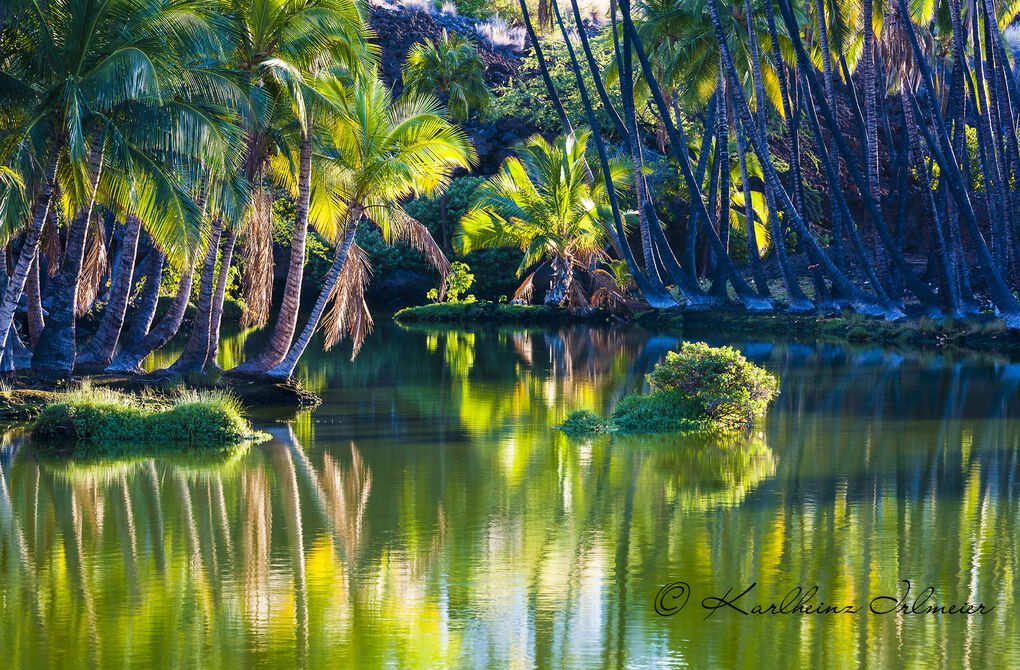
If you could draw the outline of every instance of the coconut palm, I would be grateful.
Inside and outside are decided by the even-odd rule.
[[[541,261],[552,270],[549,287],[545,294],[545,304],[588,309],[591,295],[574,279],[577,274],[592,275],[599,264],[608,260],[604,250],[608,245],[607,229],[612,225],[607,190],[603,178],[592,175],[586,163],[585,155],[590,132],[580,131],[572,135],[561,136],[550,142],[538,135],[531,137],[517,152],[517,156],[506,159],[498,174],[480,186],[476,194],[476,201],[460,222],[459,247],[463,254],[478,248],[517,247],[525,253],[517,272],[519,277]],[[618,159],[611,162],[611,178],[619,191],[629,186],[630,168]],[[536,269],[524,278],[514,298],[531,298]]]
[[[214,141],[197,144],[196,139],[210,131],[205,110],[169,111],[163,96],[174,98],[183,90],[199,86],[208,93],[225,88],[185,63],[182,54],[214,53],[219,46],[207,3],[171,0],[113,0],[101,3],[64,0],[43,4],[17,0],[10,3],[7,34],[17,45],[4,62],[4,76],[0,78],[3,123],[1,145],[5,160],[26,178],[28,193],[36,194],[32,203],[21,208],[24,242],[0,308],[0,341],[7,338],[14,310],[36,256],[42,226],[57,203],[52,196],[59,187],[60,211],[68,214],[64,259],[54,287],[49,317],[41,334],[32,364],[45,374],[68,374],[76,358],[74,321],[84,252],[97,203],[122,216],[129,210],[139,217],[154,239],[176,256],[184,255],[197,238],[197,210],[189,195],[186,177],[180,173],[181,158],[205,151],[222,152],[225,148]]]
[[[450,36],[445,29],[441,38],[435,41],[429,40],[412,45],[403,68],[402,76],[405,94],[413,96],[439,95],[445,102],[450,118],[456,121],[466,121],[473,111],[483,116],[494,100],[484,80],[484,65],[475,46],[470,42],[458,35]]]
[[[322,123],[329,129],[332,146],[323,163],[324,187],[312,190],[309,218],[317,230],[336,245],[334,259],[303,330],[281,362],[263,374],[270,378],[289,378],[322,320],[328,302],[333,305],[326,317],[326,348],[333,346],[347,331],[353,340],[355,355],[373,323],[364,301],[364,288],[371,276],[366,257],[354,239],[359,225],[377,225],[386,241],[403,241],[418,249],[444,276],[450,264],[425,227],[406,213],[400,203],[412,196],[434,197],[445,190],[455,170],[472,166],[476,152],[463,132],[445,118],[443,108],[433,96],[405,96],[394,103],[391,93],[376,76],[361,75],[351,81],[345,78],[327,78],[317,83],[317,92],[332,108]]]
[[[280,362],[289,349],[296,326],[304,271],[311,165],[314,148],[315,119],[306,100],[305,77],[338,67],[351,71],[374,70],[375,50],[367,45],[368,31],[357,4],[351,0],[230,0],[237,42],[230,62],[240,71],[253,101],[253,112],[246,120],[247,142],[244,176],[251,186],[252,202],[244,223],[244,239],[241,250],[244,259],[243,294],[246,309],[244,325],[260,325],[268,321],[273,279],[270,192],[272,181],[268,164],[281,153],[296,158],[290,167],[299,176],[294,191],[297,207],[282,302],[272,332],[260,352],[230,372],[252,375],[265,371]],[[211,286],[212,276],[207,276],[202,280]]]

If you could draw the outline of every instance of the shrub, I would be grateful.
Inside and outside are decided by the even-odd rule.
[[[709,429],[710,425],[700,417],[696,405],[681,393],[674,391],[665,391],[646,395],[635,394],[624,397],[618,404],[612,415],[612,422],[620,432],[630,433],[688,432]]]
[[[84,449],[93,454],[117,454],[123,452],[126,444],[171,445],[178,450],[193,447],[217,450],[229,448],[258,437],[242,414],[239,401],[228,393],[183,391],[169,402],[147,396],[135,397],[108,389],[94,389],[85,383],[81,388],[63,395],[46,406],[32,425],[32,439],[57,452],[78,452],[75,442],[88,446]]]
[[[736,427],[748,425],[765,412],[769,403],[779,392],[776,378],[761,368],[747,361],[740,352],[730,347],[713,348],[704,343],[684,343],[679,352],[670,352],[663,363],[659,364],[647,378],[652,387],[661,391],[675,391],[680,393],[684,403],[693,403],[692,409],[719,427]]]
[[[473,284],[475,277],[471,272],[469,266],[462,262],[456,261],[451,264],[451,268],[445,279],[444,288],[443,302],[455,304],[460,303],[475,303],[475,296],[467,293]],[[438,289],[432,289],[427,292],[427,297],[434,302],[438,302],[440,298]]]
[[[613,426],[605,421],[601,416],[589,410],[578,410],[571,413],[558,428],[566,434],[571,436],[603,433],[613,430]]]

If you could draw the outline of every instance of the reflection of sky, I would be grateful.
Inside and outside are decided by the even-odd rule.
[[[339,667],[775,667],[796,658],[803,667],[1018,667],[1019,663],[1016,490],[1018,475],[1017,366],[1011,359],[776,342],[731,342],[780,378],[782,393],[760,430],[730,439],[643,437],[570,440],[548,428],[574,408],[608,411],[623,394],[643,387],[643,376],[678,340],[633,330],[464,333],[405,331],[383,325],[352,364],[344,354],[312,354],[306,363],[326,397],[323,407],[288,424],[267,424],[275,439],[224,466],[143,461],[101,465],[40,463],[18,435],[8,435],[0,452],[0,648],[17,650],[5,663],[30,667],[154,666]],[[902,577],[934,585],[947,602],[981,601],[998,606],[985,618],[754,619],[721,615],[704,622],[695,600],[675,618],[661,619],[650,609],[653,594],[664,582],[683,578],[702,596],[757,581],[756,597],[778,600],[794,585],[818,585],[827,602],[866,602],[869,595],[895,592]]]

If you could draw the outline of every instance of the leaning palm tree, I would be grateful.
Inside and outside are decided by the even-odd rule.
[[[273,278],[270,192],[276,187],[269,173],[270,162],[281,152],[296,155],[297,184],[292,190],[297,206],[283,298],[272,331],[259,353],[230,372],[255,376],[280,362],[290,347],[296,328],[304,270],[311,168],[316,121],[305,99],[305,79],[309,74],[338,67],[353,71],[374,69],[376,51],[367,44],[368,32],[358,3],[348,0],[224,0],[232,10],[233,31],[239,36],[230,61],[239,72],[254,104],[246,124],[247,143],[243,173],[251,187],[252,201],[244,224],[242,289],[246,310],[243,325],[262,325],[269,320]],[[203,280],[210,285],[213,280],[208,274]]]
[[[575,279],[579,273],[595,280],[592,292],[614,286],[607,273],[595,268],[608,260],[605,250],[609,243],[607,231],[613,222],[605,180],[594,176],[585,158],[590,132],[580,131],[549,142],[539,135],[532,136],[517,152],[517,156],[506,159],[499,173],[479,187],[474,204],[461,220],[458,241],[462,254],[478,248],[517,247],[525,253],[516,273],[520,276],[540,262],[539,270],[547,265],[552,271],[544,302],[548,305],[567,305],[584,310],[590,308],[591,296]],[[611,177],[617,189],[622,190],[629,184],[630,167],[616,159],[610,162]],[[526,275],[513,299],[531,299],[537,269]]]
[[[428,40],[414,44],[408,52],[402,74],[405,96],[439,95],[444,99],[450,118],[457,121],[466,121],[473,111],[481,115],[487,111],[494,98],[484,80],[484,65],[475,46],[465,39],[456,35],[451,36],[444,30],[441,38],[436,41]]]
[[[373,324],[364,301],[364,288],[371,275],[366,256],[354,241],[358,226],[364,223],[379,226],[386,241],[404,241],[420,251],[444,276],[450,264],[425,227],[406,213],[400,203],[411,197],[432,197],[444,192],[455,170],[472,166],[477,155],[464,133],[445,118],[442,107],[433,96],[406,96],[394,103],[390,92],[376,76],[362,75],[349,82],[341,78],[328,78],[318,83],[318,95],[332,105],[332,114],[322,122],[331,131],[332,149],[324,154],[323,169],[326,187],[312,190],[309,219],[319,232],[336,244],[334,259],[303,330],[281,362],[263,374],[270,379],[289,378],[322,320],[328,302],[333,304],[326,318],[326,348],[333,346],[345,332],[350,333],[356,354]]]

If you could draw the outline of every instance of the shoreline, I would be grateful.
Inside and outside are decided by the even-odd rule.
[[[710,330],[725,333],[753,332],[762,334],[817,337],[835,342],[901,345],[925,348],[959,347],[994,351],[1020,349],[1020,331],[1010,331],[1003,320],[992,315],[981,315],[965,319],[916,317],[892,321],[851,312],[828,314],[818,313],[796,314],[781,312],[752,313],[735,307],[721,307],[708,310],[649,310],[626,317],[615,316],[603,311],[580,314],[549,306],[482,303],[438,304],[409,307],[395,313],[392,318],[401,325],[440,326],[467,328],[494,325],[540,327],[585,324],[595,325],[616,323],[637,325],[649,330],[673,332]]]

